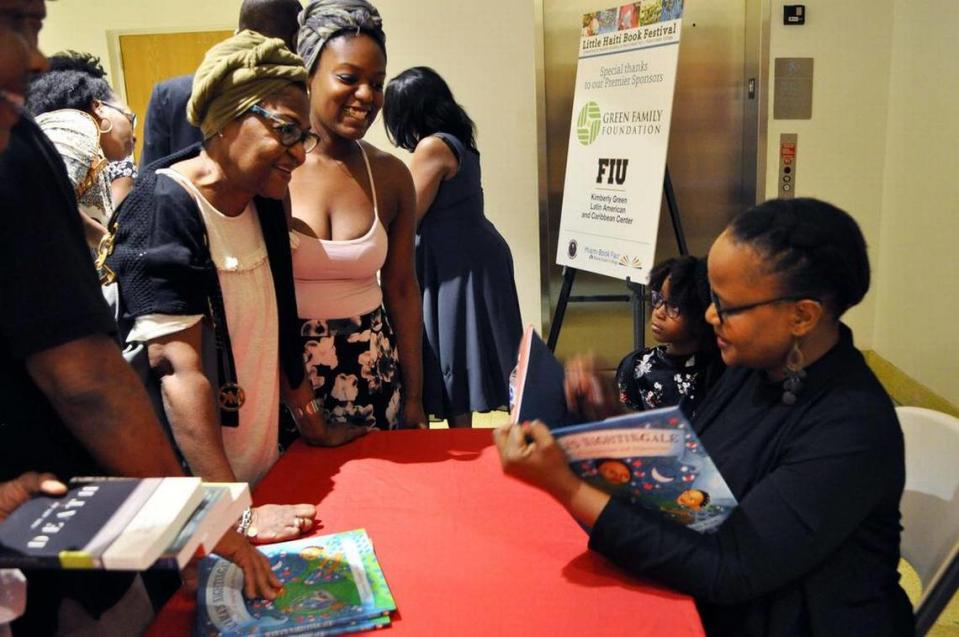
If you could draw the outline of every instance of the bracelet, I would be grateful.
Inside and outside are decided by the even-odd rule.
[[[253,521],[253,509],[248,507],[243,512],[238,526],[236,530],[238,533],[246,537]]]
[[[320,400],[318,398],[314,398],[301,407],[293,407],[290,409],[296,423],[299,423],[305,415],[314,415],[321,412],[320,411],[322,407]]]

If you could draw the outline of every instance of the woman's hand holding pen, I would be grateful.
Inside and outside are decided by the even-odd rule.
[[[508,425],[494,430],[493,434],[499,453],[504,473],[530,485],[545,490],[561,501],[565,492],[580,481],[570,469],[565,454],[544,424],[539,421],[514,425]]]
[[[573,473],[569,466],[565,454],[543,422],[535,421],[516,425],[508,425],[494,430],[493,435],[500,457],[504,473],[530,485],[548,492],[576,518],[591,527],[609,500],[609,495],[589,485]]]

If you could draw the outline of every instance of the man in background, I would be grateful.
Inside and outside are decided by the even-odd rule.
[[[199,129],[189,124],[186,118],[186,105],[192,92],[193,74],[171,78],[156,84],[149,100],[144,128],[144,141],[140,165],[144,166],[202,140],[202,135]],[[244,0],[241,6],[237,30],[252,30],[266,36],[282,39],[291,51],[296,51],[296,39],[299,27],[297,17],[302,8],[299,0]]]

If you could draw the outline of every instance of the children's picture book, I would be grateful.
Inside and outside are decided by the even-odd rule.
[[[279,595],[273,602],[262,599],[246,600],[243,595],[243,573],[234,563],[216,557],[203,558],[199,566],[198,609],[195,635],[205,637],[251,635],[271,636],[284,635],[334,635],[389,626],[389,614],[396,606],[366,530],[359,529],[340,533],[313,537],[258,547],[268,558],[274,572],[284,585]]]
[[[687,419],[677,406],[629,414],[600,421],[554,429],[552,433],[566,454],[573,470],[587,482],[611,494],[624,497],[634,504],[659,511],[666,517],[699,532],[709,532],[717,529],[737,505],[735,498]]]
[[[518,423],[539,419],[546,424],[566,454],[574,471],[589,483],[609,493],[624,497],[634,504],[659,511],[668,518],[699,532],[715,531],[737,505],[736,500],[684,414],[677,406],[639,412],[599,421],[579,424],[583,419],[567,407],[564,389],[565,377],[564,368],[529,325],[521,341],[513,391],[511,422]]]
[[[567,409],[564,390],[564,369],[536,332],[532,325],[527,325],[520,343],[517,363],[511,385],[511,406],[510,419],[513,424],[536,419],[541,420],[551,428],[571,424],[577,421],[576,416]]]

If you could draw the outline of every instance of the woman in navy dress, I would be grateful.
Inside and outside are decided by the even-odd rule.
[[[508,244],[485,216],[479,154],[474,139],[474,123],[453,97],[445,81],[429,67],[414,67],[399,74],[386,88],[384,113],[388,136],[394,144],[413,153],[411,168],[416,190],[417,235],[416,240],[416,270],[423,296],[424,341],[423,345],[424,407],[429,414],[447,419],[453,427],[471,427],[472,412],[491,410],[508,405],[508,378],[514,364],[522,329],[511,255]]]

